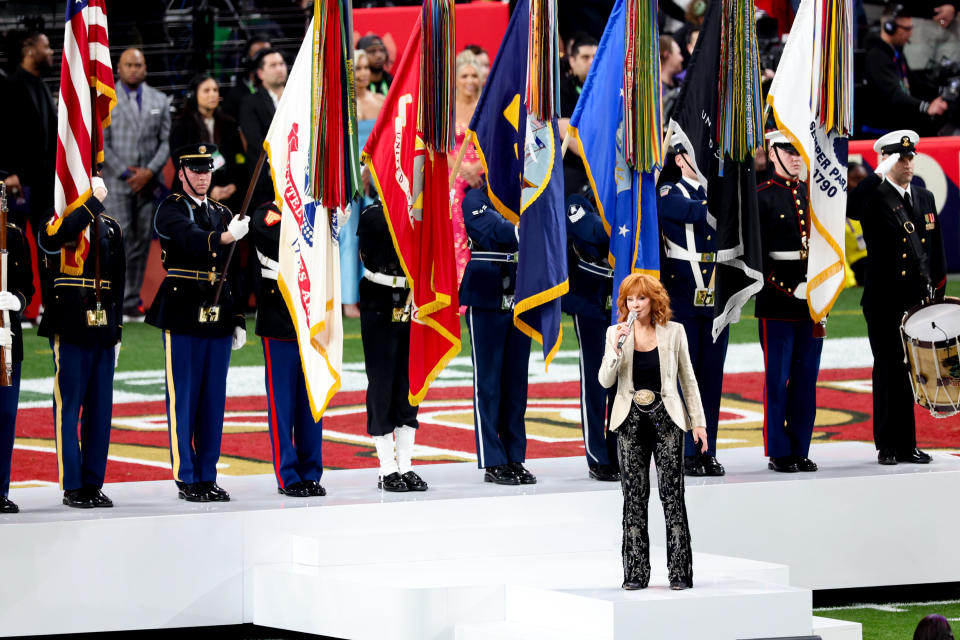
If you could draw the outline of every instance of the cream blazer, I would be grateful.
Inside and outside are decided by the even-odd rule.
[[[705,427],[705,419],[698,386],[688,351],[687,339],[682,324],[669,321],[666,326],[655,326],[660,363],[661,383],[661,394],[664,406],[671,419],[685,432],[697,427]],[[602,387],[609,388],[618,383],[617,392],[611,412],[610,430],[615,431],[626,419],[630,411],[635,390],[633,386],[633,364],[634,342],[633,331],[629,332],[623,344],[621,356],[616,353],[616,325],[607,328],[605,350],[598,376]],[[683,392],[682,399],[677,389],[678,378]]]

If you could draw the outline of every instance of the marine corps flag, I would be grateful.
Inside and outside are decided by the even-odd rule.
[[[729,323],[739,321],[741,308],[763,285],[759,214],[756,193],[756,176],[753,164],[754,151],[763,147],[763,135],[757,46],[755,33],[753,0],[715,0],[709,3],[703,26],[669,125],[673,144],[683,144],[690,160],[708,194],[708,209],[715,216],[718,242],[713,332],[714,340]]]
[[[555,0],[520,0],[516,6],[469,127],[486,174],[488,194],[500,213],[519,226],[519,257],[515,295],[514,322],[518,329],[541,344],[547,366],[561,344],[560,297],[568,291],[563,176],[557,120],[559,97],[559,68]]]
[[[379,194],[396,250],[412,290],[412,307],[409,368],[409,402],[415,406],[423,400],[432,382],[461,347],[458,291],[448,184],[447,152],[453,147],[453,57],[454,5],[452,0],[427,0],[397,67],[392,85],[362,154]]]
[[[847,193],[847,138],[852,128],[852,6],[848,0],[802,0],[767,98],[780,131],[791,141],[802,157],[806,166],[812,228],[810,229],[806,295],[811,317],[816,323],[824,319],[844,287],[844,240]]]

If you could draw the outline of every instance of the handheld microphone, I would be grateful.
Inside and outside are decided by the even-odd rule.
[[[632,327],[632,325],[636,319],[637,315],[637,311],[631,311],[628,316],[627,321],[628,327]],[[617,345],[619,351],[622,347],[622,346],[625,341],[628,334],[623,334],[619,339]]]

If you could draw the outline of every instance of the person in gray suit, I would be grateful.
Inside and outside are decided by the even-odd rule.
[[[145,83],[146,66],[142,52],[135,48],[128,48],[122,53],[117,66],[117,104],[111,114],[111,126],[104,130],[104,155],[103,176],[109,195],[105,205],[122,227],[127,262],[125,294],[123,304],[123,315],[133,318],[142,318],[145,312],[140,305],[140,293],[153,230],[152,220],[155,207],[154,190],[158,183],[162,169],[169,157],[169,139],[171,124],[169,97]]]

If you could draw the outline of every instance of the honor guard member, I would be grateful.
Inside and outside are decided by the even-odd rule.
[[[359,284],[359,301],[361,333],[368,384],[366,393],[367,431],[373,439],[380,465],[378,488],[390,492],[424,491],[429,487],[412,469],[412,454],[418,422],[418,408],[409,403],[409,375],[411,303],[411,292],[396,252],[381,204],[378,200],[361,210],[358,222],[358,246],[363,268],[363,276]]]
[[[566,199],[567,220],[569,292],[561,298],[562,310],[572,316],[579,345],[581,422],[590,477],[602,481],[619,481],[616,458],[616,433],[606,430],[607,401],[608,391],[599,384],[598,374],[605,347],[606,332],[611,320],[613,272],[608,263],[609,239],[599,215],[592,204],[583,195],[573,194]]]
[[[766,135],[769,144],[768,157],[775,170],[773,178],[759,185],[757,189],[763,259],[764,285],[756,297],[755,314],[758,319],[760,343],[764,354],[765,372],[763,398],[764,402],[764,441],[770,469],[780,472],[817,471],[817,466],[808,456],[816,412],[816,385],[823,342],[823,327],[811,320],[806,297],[806,279],[810,221],[806,184],[798,180],[803,162],[798,152],[782,133],[774,131]]]
[[[663,254],[661,279],[669,294],[674,320],[682,324],[686,333],[691,360],[695,372],[706,419],[708,450],[700,454],[690,431],[685,436],[684,474],[692,476],[722,476],[726,472],[715,456],[722,391],[723,371],[730,330],[726,326],[715,342],[713,335],[715,266],[717,246],[716,233],[716,219],[708,212],[706,191],[699,182],[697,173],[689,162],[685,148],[679,144],[674,147],[674,161],[681,174],[680,180],[660,186],[658,210],[661,227]]]
[[[246,342],[245,321],[231,293],[230,281],[222,282],[230,245],[244,237],[248,231],[250,217],[237,218],[223,205],[206,197],[210,182],[215,144],[190,145],[178,151],[182,191],[171,194],[157,208],[154,225],[161,242],[161,258],[167,273],[146,317],[147,322],[163,330],[166,377],[166,404],[173,474],[181,498],[194,502],[229,501],[229,494],[216,483],[226,396],[226,381],[231,349],[239,349]],[[219,299],[215,299],[217,288],[223,282]]]
[[[6,286],[0,293],[0,312],[8,311],[9,323],[0,329],[0,347],[4,348],[4,363],[11,365],[10,386],[0,386],[0,513],[18,513],[18,506],[8,498],[11,470],[11,462],[14,445],[23,347],[20,313],[30,304],[34,292],[30,251],[23,231],[8,220],[6,227]],[[0,185],[0,207],[7,209],[5,188]]]
[[[460,303],[467,306],[466,321],[470,335],[474,377],[474,415],[478,463],[485,470],[484,481],[505,485],[536,484],[536,477],[523,466],[526,454],[525,410],[527,402],[528,373],[531,339],[514,326],[513,313],[519,242],[518,228],[499,214],[482,187],[467,191],[463,202],[464,220],[471,247],[471,258],[466,267],[460,290]]]
[[[875,174],[863,179],[851,194],[849,216],[860,220],[868,253],[863,294],[861,301],[874,360],[873,373],[873,429],[879,464],[931,463],[931,456],[917,448],[913,394],[909,369],[905,361],[900,329],[904,313],[923,302],[944,298],[946,282],[946,267],[941,227],[936,205],[930,191],[912,183],[918,134],[909,130],[898,130],[881,137],[873,147],[882,157]]]
[[[60,487],[64,490],[63,504],[78,508],[112,507],[113,503],[102,491],[107,460],[111,426],[114,372],[119,356],[122,326],[122,309],[126,264],[120,224],[104,214],[102,203],[108,192],[100,178],[92,178],[93,194],[82,205],[60,217],[51,220],[38,232],[38,246],[45,264],[44,274],[51,294],[45,298],[45,309],[37,334],[50,340],[55,368],[53,406]]]
[[[295,497],[322,496],[327,495],[320,482],[322,471],[322,420],[314,420],[307,391],[294,324],[278,284],[281,213],[271,201],[262,205],[253,213],[251,220],[251,235],[260,267],[260,275],[257,290],[256,334],[261,337],[265,361],[265,382],[267,398],[269,435],[279,494]]]

